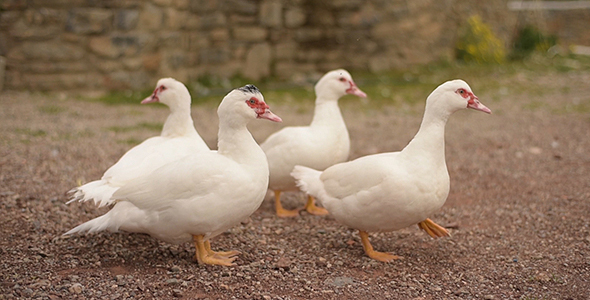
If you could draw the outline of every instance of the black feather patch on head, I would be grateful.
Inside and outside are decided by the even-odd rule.
[[[246,93],[260,94],[261,93],[257,87],[251,84],[248,84],[244,86],[237,89],[239,90]]]

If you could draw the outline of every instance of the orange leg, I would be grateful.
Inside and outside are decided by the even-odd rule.
[[[281,191],[276,190],[274,191],[275,197],[275,207],[277,216],[285,218],[286,217],[295,217],[299,215],[299,213],[300,209],[290,210],[288,210],[284,209],[280,201],[281,195]]]
[[[308,200],[305,206],[306,211],[311,214],[320,216],[327,215],[330,213],[324,208],[316,206],[314,197],[310,196],[308,196]]]
[[[223,265],[226,266],[236,266],[233,262],[237,258],[235,255],[231,256],[222,256],[218,255],[210,249],[210,244],[208,241],[204,241],[204,235],[193,235],[193,240],[195,245],[196,251],[196,258],[199,264]]]
[[[362,244],[365,252],[369,257],[382,262],[390,262],[393,260],[400,259],[401,257],[385,252],[381,252],[375,251],[370,243],[368,235],[369,234],[365,231],[359,230],[359,236],[360,234]]]
[[[213,251],[211,248],[210,241],[208,240],[204,242],[205,248],[208,254],[208,255],[213,256],[225,258],[231,258],[240,254],[241,254],[241,252],[236,250],[226,251]]]
[[[443,227],[435,223],[431,220],[428,217],[427,219],[419,223],[418,222],[419,229],[420,228],[433,238],[437,238],[441,237],[450,236],[450,233]]]

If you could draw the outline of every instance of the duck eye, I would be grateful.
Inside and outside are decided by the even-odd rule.
[[[347,80],[343,77],[342,77],[338,79],[340,80],[338,81],[344,82]]]
[[[252,97],[249,101],[250,104],[255,104],[256,102]]]
[[[460,89],[459,92],[460,94],[464,94],[465,91],[462,89]]]

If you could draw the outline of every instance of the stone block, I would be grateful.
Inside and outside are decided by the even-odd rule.
[[[28,25],[22,18],[13,25],[9,32],[12,37],[23,40],[30,39],[41,40],[45,40],[57,37],[62,31],[61,27],[57,25],[41,26],[43,25]]]
[[[25,0],[5,0],[0,2],[0,7],[3,11],[5,13],[4,11],[16,10],[19,10],[26,9],[29,1]]]
[[[383,40],[391,38],[397,35],[400,30],[399,25],[397,22],[384,22],[379,24],[378,24],[371,29],[371,36],[376,40]]]
[[[225,15],[220,12],[216,12],[211,14],[207,15],[201,17],[200,22],[201,20],[201,24],[200,24],[202,29],[208,29],[218,27],[222,27],[226,25],[227,23],[227,19]]]
[[[273,74],[280,79],[290,79],[296,72],[295,67],[295,63],[293,62],[289,62],[284,61],[280,62],[277,62],[274,66],[274,70]]]
[[[285,14],[285,27],[290,28],[296,28],[301,26],[305,24],[306,20],[306,16],[304,11],[300,8],[296,7],[295,8],[291,8],[286,11]]]
[[[45,8],[29,9],[24,12],[24,16],[26,20],[29,25],[45,25],[43,26],[52,25],[58,25],[63,28],[67,19],[68,13],[66,10],[60,9],[55,9],[49,8],[43,7]]]
[[[317,62],[324,59],[325,58],[324,51],[323,51],[319,49],[308,49],[305,51],[301,51],[297,52],[297,55],[298,61],[307,62]]]
[[[307,42],[318,41],[322,39],[323,37],[323,33],[321,29],[319,28],[311,27],[307,27],[309,28],[301,28],[296,31],[296,40],[300,42]]]
[[[261,25],[274,28],[278,28],[282,26],[282,3],[277,0],[266,0],[260,4],[259,22]]]
[[[134,35],[115,35],[111,37],[112,44],[120,50],[124,56],[133,56],[139,53],[139,38]]]
[[[9,57],[15,52],[18,52],[17,57],[29,60],[61,61],[73,61],[81,59],[84,55],[84,50],[78,46],[56,42],[23,42],[20,46],[10,50]]]
[[[6,30],[14,25],[22,17],[23,13],[20,11],[3,11],[0,15],[0,29],[6,29]]]
[[[179,9],[186,10],[189,8],[190,0],[172,0],[173,3],[172,4],[173,6]]]
[[[90,39],[89,43],[89,47],[91,51],[101,57],[112,58],[118,58],[122,53],[121,49],[113,44],[111,37],[105,36],[97,36],[99,37],[94,37]]]
[[[114,22],[116,29],[124,30],[128,30],[135,29],[138,23],[139,17],[139,11],[134,9],[123,9],[115,12]]]
[[[325,61],[342,63],[343,59],[347,56],[347,51],[345,51],[341,48],[325,51],[324,61],[325,59]]]
[[[186,29],[193,32],[197,31],[197,29],[199,29],[201,25],[201,16],[191,13],[190,12],[187,16],[186,22],[184,25],[185,29]]]
[[[162,68],[173,70],[177,70],[182,68],[183,66],[188,65],[188,58],[187,54],[182,51],[172,51],[170,52],[164,53],[163,57],[164,57],[163,61],[162,62]]]
[[[5,77],[6,63],[6,58],[2,56],[0,56],[0,92],[3,90]]]
[[[294,58],[297,52],[298,47],[297,43],[293,42],[285,42],[283,43],[277,44],[275,47],[275,59],[280,60],[290,60]]]
[[[144,70],[148,71],[149,72],[153,72],[157,71],[160,67],[161,62],[162,58],[160,53],[150,53],[152,54],[147,54],[142,56],[142,63]]]
[[[168,7],[172,5],[173,4],[173,0],[152,0],[153,3],[159,6],[166,7]]]
[[[347,12],[342,12],[337,14],[336,20],[339,27],[343,28],[347,28],[356,27],[360,26],[362,20],[360,12],[355,12],[357,11],[352,12],[346,11]]]
[[[190,0],[189,5],[189,10],[193,12],[199,13],[203,13],[215,11],[219,9],[221,0]]]
[[[269,44],[265,43],[261,43],[254,46],[249,50],[246,56],[246,61],[242,69],[242,75],[250,79],[255,80],[259,80],[270,75],[270,69],[272,56],[271,55],[271,48]]]
[[[236,12],[242,14],[251,15],[255,15],[258,11],[258,7],[256,2],[248,0],[222,0],[221,3],[221,8],[223,11]]]
[[[141,57],[132,57],[134,58],[130,58],[124,59],[121,61],[127,71],[128,70],[133,71],[141,69],[141,68],[143,65],[143,61]]]
[[[330,1],[330,3],[334,8],[339,9],[353,9],[358,8],[362,5],[364,1],[362,0],[334,0]]]
[[[160,42],[161,48],[170,49],[189,49],[190,41],[190,35],[185,35],[178,31],[173,31],[160,34]]]
[[[38,73],[42,74],[53,73],[72,73],[83,72],[88,70],[88,64],[86,60],[82,60],[80,61],[73,61],[55,62],[37,61],[33,61],[25,63],[20,65],[20,70],[27,73]]]
[[[238,41],[246,41],[250,42],[261,41],[265,40],[268,34],[268,30],[264,28],[250,26],[252,27],[237,27],[233,28],[233,38]]]
[[[138,27],[144,30],[156,30],[162,27],[164,17],[164,13],[162,9],[149,3],[147,3],[140,12],[139,16]]]
[[[231,14],[229,20],[230,18],[230,23],[235,26],[241,24],[256,25],[258,20],[256,16],[250,15]]]
[[[29,0],[25,2],[28,2],[29,7],[41,7],[62,8],[81,7],[85,6],[87,1],[83,0]]]
[[[231,78],[239,74],[243,64],[241,61],[231,61],[224,64],[214,66],[210,66],[207,71],[208,74],[221,78]]]
[[[180,10],[178,10],[174,8],[167,8],[165,18],[166,22],[166,28],[174,30],[182,29],[187,22],[188,16],[189,16],[188,12]]]
[[[105,79],[105,84],[109,89],[114,90],[124,90],[129,89],[138,90],[144,88],[150,84],[149,76],[145,72],[141,71],[125,71],[121,70],[110,73],[108,75]]]
[[[68,73],[66,74],[22,74],[22,79],[25,84],[24,87],[33,90],[55,91],[56,90],[67,90],[82,89],[90,87],[94,87],[102,82],[97,82],[98,74],[82,73]]]
[[[331,10],[325,9],[317,9],[312,12],[308,17],[309,21],[308,23],[313,24],[316,26],[321,25],[329,27],[330,26],[335,26],[336,24],[333,12]]]
[[[228,29],[224,28],[219,28],[211,30],[209,34],[212,41],[215,42],[224,42],[229,40],[229,33]]]
[[[95,61],[94,59],[94,64],[98,70],[99,70],[104,73],[108,73],[117,71],[118,70],[122,69],[122,65],[119,60],[112,60],[96,59]]]
[[[8,52],[11,47],[11,42],[8,37],[8,35],[4,32],[0,32],[0,56],[5,56]]]
[[[189,34],[189,50],[194,51],[201,49],[206,48],[210,46],[210,43],[208,39],[205,35],[198,33],[191,33],[193,34]]]
[[[153,34],[149,32],[146,32],[142,33],[137,33],[133,35],[137,38],[137,48],[139,52],[144,53],[149,53],[154,52],[159,45],[158,44],[158,37]]]
[[[218,48],[208,48],[202,49],[199,53],[199,64],[217,64],[226,63],[229,59],[231,54],[229,49],[226,47],[222,47]]]
[[[111,28],[113,13],[110,9],[92,8],[75,8],[70,11],[66,23],[66,30],[72,32],[79,34],[96,34],[105,32]]]
[[[282,42],[280,41],[285,41],[292,40],[294,36],[293,32],[291,30],[287,30],[287,29],[282,28],[280,29],[269,29],[269,34],[267,38],[267,40],[273,43],[274,44]]]
[[[236,45],[231,45],[233,46],[232,53],[232,58],[242,61],[246,54],[247,49],[247,45],[244,43]]]

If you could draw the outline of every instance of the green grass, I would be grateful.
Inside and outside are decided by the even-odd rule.
[[[360,71],[351,71],[358,86],[368,94],[369,101],[364,101],[365,107],[376,108],[385,105],[415,105],[423,103],[428,94],[438,85],[448,80],[460,78],[468,82],[478,96],[485,95],[485,101],[499,101],[506,97],[517,101],[520,95],[541,96],[558,92],[568,94],[571,88],[565,86],[557,90],[535,81],[539,74],[547,74],[569,72],[582,72],[590,70],[590,57],[576,56],[552,56],[534,55],[529,58],[518,61],[511,61],[501,64],[488,64],[484,65],[445,61],[404,70],[396,70],[376,74]],[[255,82],[238,77],[228,79],[220,79],[212,77],[201,77],[197,81],[186,83],[193,98],[193,105],[207,105],[216,106],[229,90],[252,82],[261,90],[269,104],[293,104],[296,111],[306,112],[307,108],[301,106],[307,107],[315,98],[312,81],[299,85],[275,79],[267,79]],[[137,105],[143,99],[151,94],[152,87],[146,90],[135,92],[130,91],[109,93],[95,100],[111,105],[126,104]],[[345,105],[349,103],[354,104],[359,101],[357,97],[347,96],[340,101]],[[582,104],[570,107],[572,111],[586,112],[588,104]],[[49,107],[44,109],[50,113],[58,109]],[[536,104],[523,104],[535,109]]]
[[[40,107],[39,106],[39,111],[46,114],[50,114],[52,115],[59,114],[66,111],[66,108],[60,106],[54,105],[45,105]]]
[[[129,138],[127,139],[121,140],[117,140],[117,143],[133,146],[140,144],[143,140],[142,140],[135,138]]]
[[[116,133],[120,133],[138,130],[145,130],[143,129],[154,131],[158,131],[162,130],[163,124],[164,123],[152,122],[142,122],[132,126],[111,126],[107,128],[110,131],[112,131]]]
[[[47,132],[43,130],[39,129],[35,129],[23,128],[18,128],[14,130],[16,131],[14,132],[29,136],[30,137],[43,137],[47,135]]]

